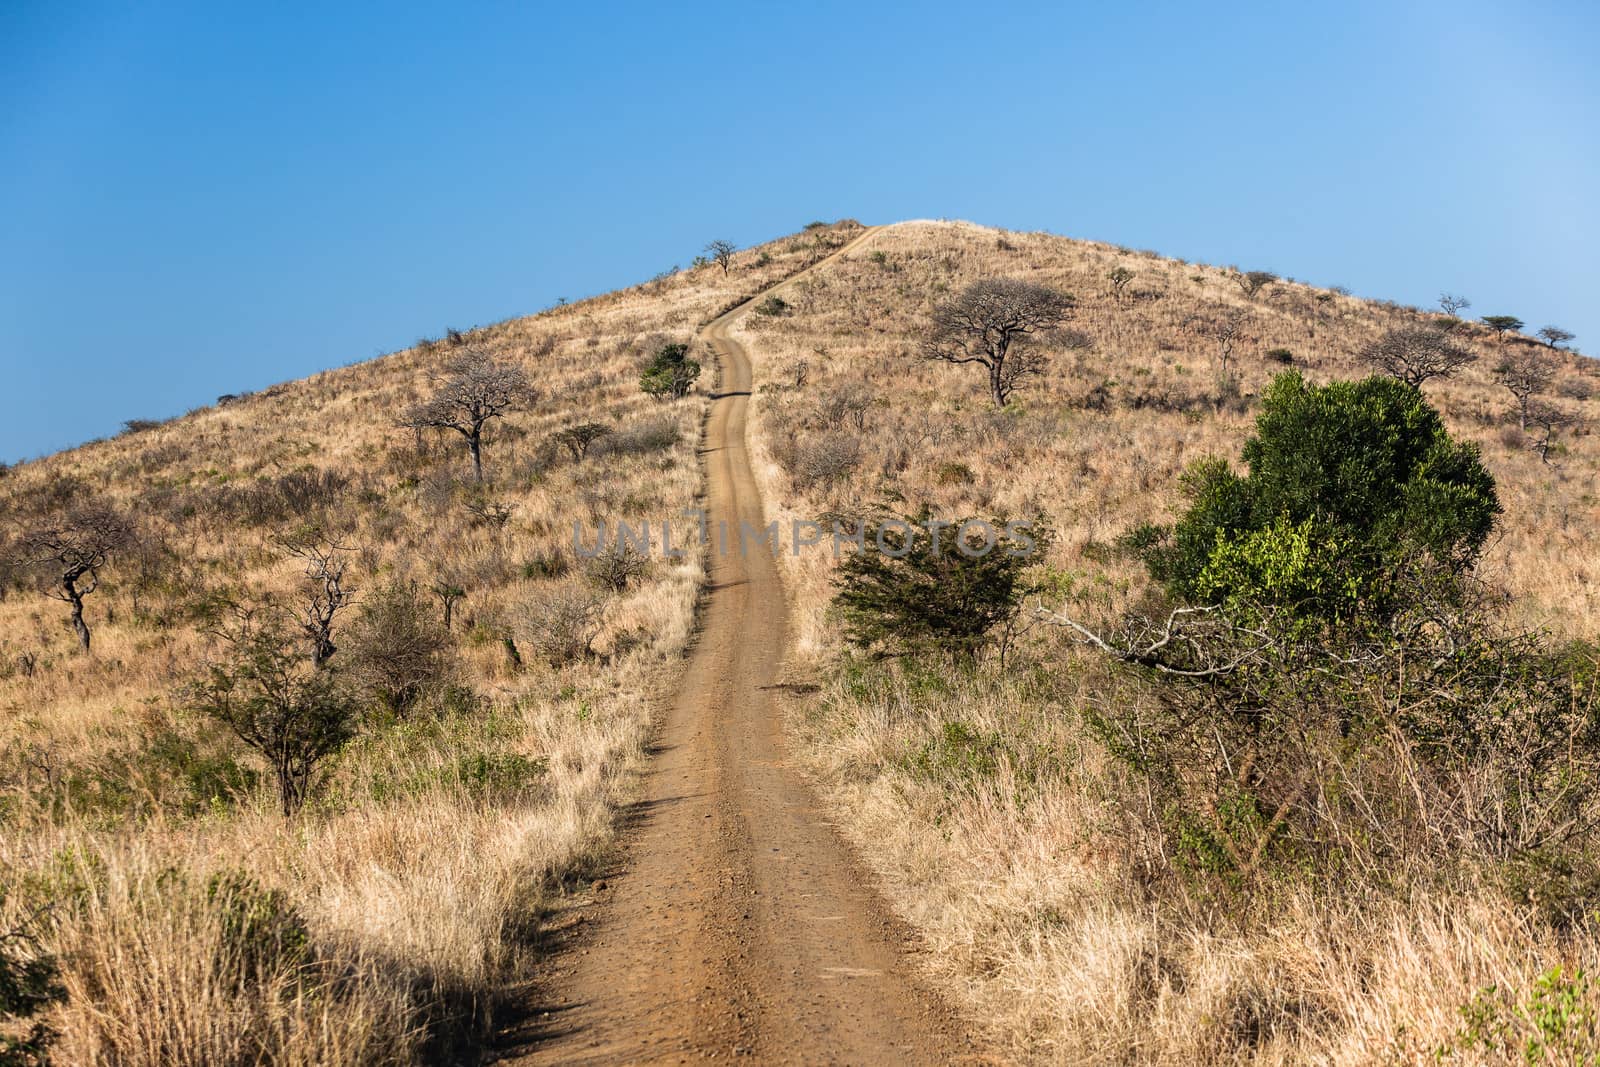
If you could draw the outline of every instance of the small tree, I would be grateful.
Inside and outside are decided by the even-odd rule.
[[[701,364],[688,356],[689,346],[681,343],[668,343],[659,348],[641,374],[640,383],[642,391],[659,400],[681,398],[691,391],[701,372]]]
[[[849,556],[840,564],[837,603],[846,622],[848,637],[854,644],[902,652],[937,651],[970,661],[987,645],[991,632],[1015,619],[1026,591],[1021,575],[1045,540],[1034,532],[1031,544],[1005,536],[1005,519],[929,524],[925,518],[914,525],[884,518],[866,526],[864,549]]]
[[[721,267],[725,276],[729,273],[733,257],[738,248],[731,242],[719,239],[708,243],[704,250],[709,259]]]
[[[431,584],[430,593],[439,601],[442,611],[442,625],[447,634],[452,631],[455,606],[466,594],[466,590],[458,583],[446,577],[440,577]]]
[[[1547,325],[1538,330],[1538,335],[1551,349],[1558,348],[1575,339],[1575,334],[1558,326],[1552,325]]]
[[[1118,265],[1108,275],[1114,297],[1120,301],[1124,295],[1126,288],[1136,275],[1130,268]]]
[[[1278,276],[1272,272],[1257,270],[1233,275],[1235,281],[1248,298],[1253,299],[1268,285],[1278,280]]]
[[[337,616],[354,600],[355,590],[346,586],[345,579],[351,550],[315,527],[308,527],[278,539],[278,543],[287,555],[304,563],[305,569],[303,584],[305,599],[298,613],[300,628],[312,642],[312,664],[320,669],[337,650],[331,636]]]
[[[302,806],[325,763],[355,736],[358,708],[333,672],[307,667],[291,636],[274,622],[259,626],[252,614],[242,613],[235,627],[220,634],[229,648],[226,658],[210,665],[204,677],[190,685],[188,695],[195,709],[222,724],[264,760],[275,777],[283,816],[292,817]]]
[[[1218,376],[1226,382],[1229,378],[1230,366],[1236,345],[1242,339],[1251,320],[1250,313],[1242,308],[1236,308],[1228,311],[1217,321],[1209,325],[1208,331],[1218,347]]]
[[[1575,416],[1550,404],[1535,400],[1526,405],[1526,423],[1540,431],[1532,446],[1533,450],[1538,453],[1543,463],[1550,464],[1550,455],[1557,445],[1556,438],[1559,432],[1576,424],[1578,420]]]
[[[1388,331],[1378,340],[1364,350],[1362,359],[1388,375],[1416,387],[1433,378],[1447,378],[1460,368],[1476,360],[1477,354],[1454,343],[1446,332],[1428,327],[1400,327]]]
[[[404,716],[426,692],[443,682],[450,670],[450,644],[447,630],[438,621],[413,583],[394,583],[381,588],[362,604],[352,625],[349,645],[350,671],[356,680],[394,714]]]
[[[1507,354],[1495,367],[1495,380],[1512,394],[1517,404],[1520,428],[1526,432],[1529,420],[1529,409],[1531,399],[1546,390],[1554,379],[1555,367],[1537,350],[1525,347]]]
[[[23,532],[13,554],[16,566],[38,572],[43,576],[45,594],[69,604],[71,624],[84,654],[91,651],[91,633],[84,616],[84,598],[98,590],[101,571],[114,553],[130,544],[134,536],[132,520],[107,506],[93,506],[72,512],[60,521]]]
[[[575,462],[582,462],[595,442],[612,433],[612,429],[608,425],[597,423],[583,423],[563,428],[554,435],[555,440],[565,446]]]
[[[1452,318],[1459,318],[1461,312],[1471,307],[1471,301],[1465,297],[1447,292],[1440,295],[1439,305],[1446,315]]]
[[[1525,325],[1522,319],[1509,315],[1492,315],[1483,317],[1481,321],[1492,330],[1503,343],[1505,333],[1519,331]]]
[[[479,349],[469,349],[466,355],[452,364],[446,374],[433,379],[437,387],[431,399],[410,409],[403,424],[417,429],[430,428],[454,430],[465,438],[473,463],[475,481],[483,482],[482,447],[486,423],[533,401],[537,397],[521,368],[495,362],[489,354]]]
[[[969,286],[959,297],[935,307],[931,327],[923,343],[923,358],[955,364],[978,364],[986,369],[990,394],[997,407],[1004,407],[1018,384],[1026,377],[1042,373],[1047,360],[1039,341],[1069,318],[1074,302],[1070,296],[1042,285],[1014,279],[987,279]]]

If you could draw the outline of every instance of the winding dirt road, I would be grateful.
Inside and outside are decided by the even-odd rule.
[[[713,546],[699,632],[684,677],[658,732],[656,753],[615,873],[541,983],[526,1020],[507,1038],[507,1060],[528,1064],[677,1063],[745,1056],[767,1063],[942,1064],[973,1059],[963,1030],[946,1009],[911,980],[905,933],[887,914],[786,757],[778,685],[786,648],[787,607],[776,563],[765,551],[721,554]],[[741,519],[760,529],[763,509],[746,448],[746,417],[752,378],[751,361],[728,331],[751,306],[748,302],[709,324],[701,335],[718,356],[720,392],[711,409],[702,454],[707,471],[709,517],[736,532]],[[830,258],[845,255],[872,235],[869,229]]]

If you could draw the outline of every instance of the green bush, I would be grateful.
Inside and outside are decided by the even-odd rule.
[[[688,356],[688,345],[680,343],[668,343],[659,348],[642,373],[640,380],[641,390],[657,399],[682,398],[692,389],[701,372],[700,364]]]
[[[905,652],[934,651],[970,660],[992,641],[992,632],[1016,619],[1025,591],[1021,576],[1046,541],[1042,531],[1007,537],[1005,519],[987,520],[996,540],[988,551],[976,552],[983,538],[972,529],[963,543],[960,531],[967,518],[939,525],[935,536],[925,517],[911,524],[885,518],[866,525],[865,548],[847,557],[840,566],[836,602],[846,623],[848,638],[857,646]]]
[[[1213,603],[1232,600],[1287,608],[1298,614],[1332,620],[1387,615],[1396,609],[1397,576],[1431,567],[1458,575],[1472,566],[1500,511],[1493,478],[1480,462],[1476,445],[1455,441],[1417,388],[1387,377],[1315,386],[1289,371],[1277,377],[1267,392],[1254,434],[1243,446],[1246,475],[1238,475],[1220,458],[1200,463],[1185,476],[1189,508],[1167,536],[1144,535],[1150,572],[1183,601]]]

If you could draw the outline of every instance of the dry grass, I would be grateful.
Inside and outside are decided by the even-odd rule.
[[[1149,869],[1164,862],[1125,813],[1138,797],[1083,730],[1077,710],[1109,697],[1102,667],[1047,633],[1031,637],[1032,672],[928,677],[843,663],[830,615],[833,561],[822,545],[785,561],[805,666],[833,679],[795,719],[801,746],[847,833],[880,876],[889,899],[928,941],[930,966],[1018,1058],[1039,1062],[1224,1063],[1521,1062],[1538,978],[1552,968],[1600,962],[1600,935],[1592,925],[1557,931],[1498,889],[1470,877],[1420,878],[1409,900],[1288,882],[1268,899],[1228,902],[1179,896]],[[1080,602],[1114,611],[1144,582],[1136,564],[1104,550],[1125,530],[1173,516],[1180,472],[1201,456],[1235,456],[1254,416],[1254,398],[1284,364],[1267,353],[1288,348],[1295,367],[1315,381],[1364,376],[1356,354],[1386,328],[1431,316],[1287,282],[1249,300],[1225,270],[1041,234],[1004,233],[959,222],[892,225],[790,295],[790,313],[746,319],[746,341],[757,363],[756,442],[770,517],[789,522],[884,502],[901,514],[1043,516],[1057,537],[1046,564],[1069,579]],[[1511,594],[1516,619],[1574,637],[1595,636],[1599,447],[1582,429],[1547,466],[1506,423],[1512,398],[1490,380],[1498,345],[1483,331],[1467,335],[1483,358],[1455,380],[1426,386],[1454,433],[1480,443],[1507,512],[1480,570]],[[917,338],[935,301],[985,276],[1023,277],[1073,292],[1092,349],[1058,356],[1049,373],[1020,390],[1015,412],[992,411],[981,376],[916,359]],[[1242,307],[1249,319],[1233,358],[1236,389],[1219,384],[1216,345],[1199,325]],[[1559,353],[1558,403],[1594,422],[1591,361]],[[1467,1041],[1461,1009],[1489,985],[1504,1027],[1491,1042]],[[854,470],[832,480],[813,474],[841,434],[860,451]],[[1136,272],[1127,294],[1118,300],[1106,277],[1119,264]],[[1600,1018],[1600,988],[1574,997]],[[859,431],[852,415],[868,399]]]
[[[580,580],[572,524],[670,518],[694,503],[703,490],[696,456],[705,392],[663,405],[639,392],[639,364],[662,341],[682,340],[731,303],[815,260],[832,234],[791,238],[738,255],[731,275],[707,266],[534,316],[468,331],[463,339],[523,368],[542,390],[540,402],[489,428],[485,495],[513,510],[503,529],[472,514],[468,453],[455,435],[419,439],[396,422],[458,348],[444,339],[192,413],[171,423],[19,466],[0,482],[9,527],[87,500],[114,502],[137,515],[145,549],[119,558],[88,603],[96,655],[76,654],[63,607],[14,582],[0,599],[0,883],[8,887],[0,925],[46,902],[42,945],[60,957],[68,1001],[54,1011],[60,1061],[71,1063],[403,1063],[452,1056],[481,1037],[502,990],[536,949],[539,920],[552,895],[570,892],[606,844],[649,732],[654,695],[668,688],[689,635],[703,562],[656,560],[623,590],[601,595],[591,655],[553,666],[535,652],[518,620]],[[186,707],[180,687],[218,647],[196,612],[211,597],[295,599],[300,571],[273,539],[310,521],[341,533],[358,591],[394,582],[448,582],[466,590],[455,611],[454,674],[467,689],[440,693],[405,721],[374,717],[297,820],[279,817],[267,782],[249,780],[250,757]],[[306,930],[311,961],[254,957],[213,886],[242,876]],[[549,438],[573,422],[608,422],[616,431],[578,463]],[[521,634],[525,665],[509,662],[501,638]],[[189,774],[213,776],[197,794]],[[685,519],[674,542],[692,544]]]

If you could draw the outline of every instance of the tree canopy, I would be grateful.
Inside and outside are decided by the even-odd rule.
[[[1221,458],[1202,462],[1185,477],[1190,507],[1171,530],[1146,530],[1138,540],[1153,575],[1184,601],[1207,603],[1241,600],[1287,608],[1300,615],[1336,619],[1389,613],[1398,581],[1421,569],[1457,576],[1472,567],[1501,509],[1492,477],[1480,461],[1476,445],[1455,440],[1416,387],[1385,376],[1316,387],[1292,371],[1278,376],[1264,396],[1264,408],[1241,454],[1248,473],[1239,475]]]

